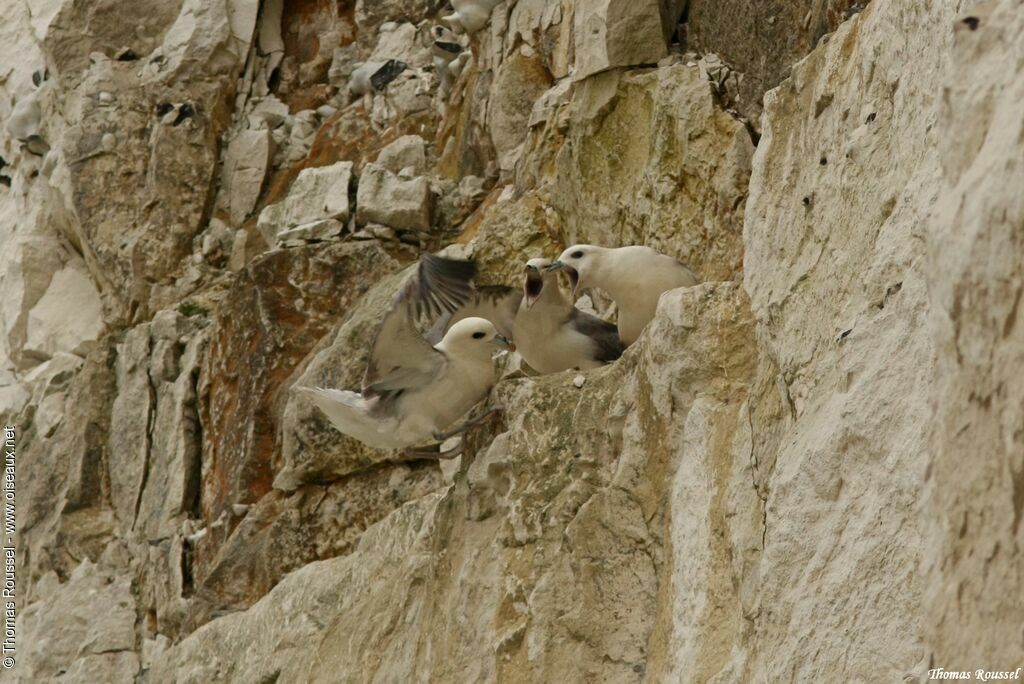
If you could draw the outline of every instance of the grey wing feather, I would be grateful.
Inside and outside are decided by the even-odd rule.
[[[442,258],[425,252],[420,260],[416,275],[408,280],[396,299],[396,302],[404,298],[413,302],[416,319],[420,322],[428,317],[436,317],[456,310],[472,298],[474,291],[471,281],[477,275],[475,262]]]
[[[469,299],[456,310],[438,320],[427,334],[427,339],[436,345],[454,323],[469,317],[479,317],[490,321],[502,336],[512,340],[513,323],[523,296],[521,289],[496,285],[494,286],[482,286],[474,290]]]
[[[446,365],[445,356],[420,334],[415,322],[443,315],[455,310],[470,298],[473,292],[470,281],[477,271],[473,262],[446,259],[425,253],[420,260],[416,273],[408,279],[399,291],[391,307],[385,315],[373,341],[369,360],[362,383],[363,395],[371,396],[421,387],[429,383]]]
[[[625,348],[620,339],[616,325],[573,307],[568,323],[577,331],[589,337],[594,342],[596,354],[594,359],[607,363],[617,360],[622,354]]]
[[[372,396],[395,391],[421,387],[429,383],[444,366],[444,356],[425,340],[414,325],[410,302],[400,301],[387,312],[373,341],[370,358],[362,383],[362,391],[365,396]]]

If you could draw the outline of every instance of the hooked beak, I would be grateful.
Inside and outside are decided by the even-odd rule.
[[[577,270],[571,266],[560,261],[555,261],[548,265],[545,269],[546,272],[563,271],[568,275],[573,296],[575,296],[579,285],[579,274]]]
[[[514,352],[515,348],[512,342],[505,337],[497,333],[492,339],[492,343],[502,349]]]

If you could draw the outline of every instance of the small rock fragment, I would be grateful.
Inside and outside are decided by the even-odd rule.
[[[24,140],[24,146],[27,151],[36,156],[44,156],[51,150],[49,143],[39,135],[35,134]]]

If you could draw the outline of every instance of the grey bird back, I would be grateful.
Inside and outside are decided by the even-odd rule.
[[[579,332],[591,338],[595,344],[597,350],[596,359],[605,363],[613,362],[621,356],[625,348],[619,336],[618,330],[616,325],[573,307],[570,316],[570,325]]]

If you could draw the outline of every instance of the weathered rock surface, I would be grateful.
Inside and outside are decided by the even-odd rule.
[[[227,210],[233,223],[238,226],[249,214],[255,206],[263,186],[267,171],[273,156],[273,139],[268,129],[243,131],[230,142],[224,156],[223,180],[227,197]]]
[[[352,163],[343,161],[326,167],[308,168],[301,171],[283,201],[266,207],[259,216],[258,227],[267,243],[272,245],[292,238],[326,237],[339,235],[350,214],[349,189],[351,179]]]
[[[378,164],[370,163],[365,166],[360,177],[356,202],[357,208],[356,219],[359,224],[377,223],[401,230],[427,230],[430,226],[431,197],[428,180],[422,177],[404,178]]]
[[[927,681],[927,668],[1012,670],[1024,662],[1021,506],[1024,237],[1020,162],[1024,122],[1024,27],[1016,0],[771,2],[518,0],[454,3],[464,35],[435,30],[450,11],[437,3],[184,0],[168,3],[12,2],[0,31],[0,420],[17,427],[17,666],[3,677],[25,682],[563,681],[568,682]],[[294,386],[358,387],[376,325],[422,248],[475,258],[481,284],[518,284],[524,261],[578,242],[651,245],[688,263],[705,282],[666,294],[650,327],[615,365],[589,372],[525,377],[512,357],[490,400],[505,407],[499,419],[465,437],[465,455],[449,463],[402,462],[341,435]],[[390,62],[385,78],[359,80],[358,64]],[[437,36],[459,43],[459,57],[438,56]],[[615,315],[601,292],[588,293],[598,314]]]
[[[768,677],[818,678],[841,674],[855,678],[898,679],[913,671],[924,657],[920,570],[924,525],[918,501],[928,458],[929,393],[934,372],[934,350],[929,327],[923,226],[938,189],[934,123],[952,25],[949,8],[933,5],[927,11],[893,3],[875,5],[793,69],[792,77],[766,98],[764,133],[755,156],[745,228],[745,277],[765,358],[760,383],[774,384],[788,405],[780,441],[771,450],[756,441],[758,489],[767,497],[764,551],[758,566],[759,583],[746,612],[764,611],[756,626],[758,644],[775,656],[758,667]],[[840,636],[849,632],[837,604],[870,622],[872,630],[859,636],[853,652]],[[919,66],[913,87],[900,87],[908,62]],[[810,582],[821,590],[811,595],[800,589]],[[830,538],[827,554],[815,540]],[[755,433],[773,430],[771,423],[755,428]],[[837,82],[832,73],[849,74]]]
[[[64,679],[71,681],[106,681],[117,684],[134,682],[139,669],[139,655],[135,649],[135,627],[136,613],[130,578],[113,574],[108,569],[85,560],[73,572],[68,580],[62,583],[54,573],[43,576],[36,587],[41,599],[26,609],[21,617],[19,638],[24,646],[24,653],[17,663],[19,678],[25,681]]]
[[[540,176],[547,200],[566,221],[565,243],[588,242],[595,244],[647,244],[678,257],[705,280],[726,280],[739,273],[743,259],[742,226],[753,144],[742,124],[716,106],[713,95],[696,68],[680,65],[634,73],[608,72],[576,85],[569,102],[561,106],[567,111],[569,131],[559,134],[559,114],[552,114],[552,122],[538,129],[530,143],[532,155],[542,170],[547,162],[555,165],[553,179]],[[551,154],[551,139],[565,138],[550,163],[543,157]],[[521,182],[536,182],[524,175]]]
[[[689,49],[719,54],[730,65],[744,75],[739,87],[737,107],[755,127],[760,128],[761,102],[765,92],[781,83],[789,74],[790,67],[814,48],[843,22],[865,8],[867,0],[800,0],[751,3],[740,0],[692,0],[688,7],[687,39]]]
[[[376,160],[377,164],[392,172],[397,174],[407,169],[411,170],[413,175],[419,175],[425,173],[427,164],[426,157],[425,141],[419,135],[405,135],[396,139],[381,150]]]
[[[669,495],[680,454],[693,444],[729,464],[731,439],[756,360],[746,299],[739,285],[721,284],[675,292],[664,300],[652,333],[613,368],[590,373],[581,391],[571,385],[571,373],[505,383],[498,394],[512,420],[450,487],[402,508],[365,535],[350,556],[308,566],[287,578],[248,614],[219,620],[184,641],[155,677],[178,671],[184,682],[213,677],[242,681],[275,675],[290,681],[433,678],[441,681],[510,679],[587,681],[599,677],[619,681],[642,681],[653,634],[661,620],[671,621],[672,606],[658,604],[659,582],[673,562],[667,523],[677,515]],[[307,625],[300,640],[286,646],[290,631],[267,628],[266,617],[286,607]],[[254,657],[243,662],[221,656],[234,634],[259,640]],[[749,461],[740,461],[735,479],[749,489]],[[426,622],[440,619],[451,628],[443,632],[428,629]],[[534,436],[543,436],[545,448],[536,449]],[[760,525],[759,514],[744,523]],[[686,349],[681,355],[658,350]]]
[[[937,373],[930,398],[935,414],[930,422],[930,457],[925,475],[929,545],[924,548],[921,562],[927,573],[924,618],[927,655],[931,663],[958,662],[957,669],[1016,670],[1024,652],[1024,637],[1017,628],[1024,617],[1024,580],[1020,560],[1024,482],[1024,391],[1017,372],[1024,357],[1024,323],[1020,306],[1024,271],[1024,205],[1019,191],[1023,169],[1012,158],[1019,148],[1024,124],[1024,50],[1022,17],[1016,4],[1005,0],[967,8],[955,25],[951,63],[944,72],[945,96],[938,112],[936,142],[941,162],[939,198],[928,220],[927,281],[930,293]]]
[[[104,330],[99,294],[87,274],[83,264],[75,263],[55,273],[42,297],[29,312],[23,354],[45,359],[61,351],[68,351],[80,354],[86,353],[90,344],[95,342]]]
[[[153,290],[173,284],[191,247],[191,242],[208,219],[219,145],[234,84],[234,73],[247,55],[255,15],[246,3],[185,0],[175,18],[168,22],[165,8],[136,23],[114,23],[98,33],[105,43],[118,41],[107,54],[79,39],[83,30],[78,3],[66,2],[46,33],[46,44],[59,64],[61,101],[48,101],[45,111],[50,144],[59,151],[60,166],[57,172],[66,205],[74,209],[75,219],[64,231],[83,255],[102,294],[108,319],[121,324],[140,321],[152,314],[150,297]],[[145,62],[113,59],[120,48],[131,43],[137,25],[160,26],[163,42]],[[103,20],[94,14],[87,22]]]
[[[225,299],[224,316],[215,317],[210,333],[210,349],[204,360],[199,382],[202,434],[202,455],[201,513],[206,523],[214,523],[235,504],[253,504],[270,491],[275,471],[279,413],[287,399],[288,379],[341,313],[358,301],[370,284],[366,273],[383,273],[395,263],[376,243],[332,243],[323,249],[314,246],[272,251],[255,260],[244,270]],[[196,581],[201,582],[232,527],[228,526],[201,539],[196,551]]]
[[[488,122],[499,168],[511,172],[518,157],[518,149],[525,139],[528,129],[526,125],[535,101],[551,86],[551,76],[539,58],[525,54],[526,50],[520,50],[504,61],[496,73],[488,114]]]
[[[666,53],[660,6],[657,0],[598,0],[594,2],[582,3],[574,7],[574,25],[576,68],[573,77],[578,80],[608,69],[657,63]]]

